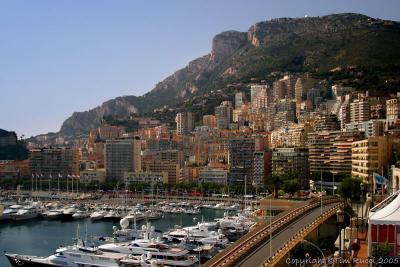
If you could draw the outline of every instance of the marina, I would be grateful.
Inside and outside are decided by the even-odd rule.
[[[69,202],[24,202],[5,206],[4,212],[0,222],[0,249],[6,252],[10,260],[15,266],[26,258],[26,262],[37,261],[45,264],[57,262],[61,250],[65,254],[76,254],[75,250],[82,251],[82,244],[90,244],[89,248],[102,254],[101,259],[109,258],[110,262],[99,266],[195,266],[200,256],[202,264],[249,230],[252,224],[250,219],[236,214],[240,206],[219,204],[216,205],[184,202],[160,202],[153,205],[143,204],[114,206],[109,204],[84,204]],[[12,266],[6,257],[2,256],[0,260],[0,266]],[[85,265],[68,265],[64,262],[54,266],[87,266]],[[97,266],[95,262],[87,262],[88,266]],[[120,253],[119,257],[115,258],[116,253]],[[86,254],[79,257],[85,258]],[[250,214],[249,208],[246,213]]]

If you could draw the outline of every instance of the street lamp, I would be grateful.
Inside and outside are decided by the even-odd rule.
[[[301,243],[307,243],[316,248],[321,253],[323,258],[324,264],[325,265],[322,265],[326,267],[327,266],[327,262],[325,256],[323,252],[318,246],[313,243],[309,241],[304,239],[305,240],[301,240]]]
[[[362,209],[362,215],[361,230],[363,234],[364,228],[364,210],[363,205],[364,205],[363,201],[364,195],[364,189],[365,187],[363,182],[361,182],[360,185],[360,189],[361,193],[360,197]]]
[[[341,251],[342,244],[341,231],[341,227],[344,221],[344,212],[340,209],[339,208],[336,212],[337,220],[339,228],[339,260],[341,263],[342,257],[342,249]]]

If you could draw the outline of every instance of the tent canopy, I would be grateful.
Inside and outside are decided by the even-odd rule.
[[[395,198],[388,204],[384,207],[374,212],[369,214],[369,222],[370,224],[381,225],[400,225],[400,194],[398,194],[396,198]]]

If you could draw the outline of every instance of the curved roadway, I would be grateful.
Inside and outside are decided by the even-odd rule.
[[[272,255],[292,237],[306,225],[310,223],[318,217],[322,213],[319,207],[310,211],[288,225],[283,229],[279,232],[272,235],[272,250]],[[262,266],[265,261],[270,257],[270,243],[268,239],[260,245],[254,250],[246,257],[239,262],[234,265],[236,266],[247,267],[251,267]],[[332,204],[323,205],[323,213],[338,204],[333,202]]]

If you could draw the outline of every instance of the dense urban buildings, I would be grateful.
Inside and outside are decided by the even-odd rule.
[[[207,95],[214,100],[212,106],[206,106],[206,100],[185,110],[180,109],[174,115],[175,127],[157,119],[137,117],[115,118],[113,123],[121,121],[123,125],[111,125],[106,122],[89,131],[86,141],[72,149],[58,147],[32,150],[29,163],[8,162],[0,164],[0,177],[20,177],[32,173],[36,175],[76,175],[80,173],[81,183],[101,183],[108,179],[120,181],[127,184],[182,183],[233,185],[239,186],[248,185],[263,187],[271,175],[289,176],[299,181],[302,188],[307,188],[308,180],[329,173],[339,180],[346,176],[353,176],[371,184],[373,172],[392,177],[392,165],[396,164],[400,131],[400,103],[398,94],[383,96],[357,91],[350,87],[319,80],[308,74],[300,75],[283,75],[271,83],[262,81],[236,87],[228,94],[219,90]],[[0,134],[0,146],[17,143],[16,134]],[[196,123],[201,124],[194,128],[195,116],[199,119]],[[397,187],[395,179],[392,185]]]

